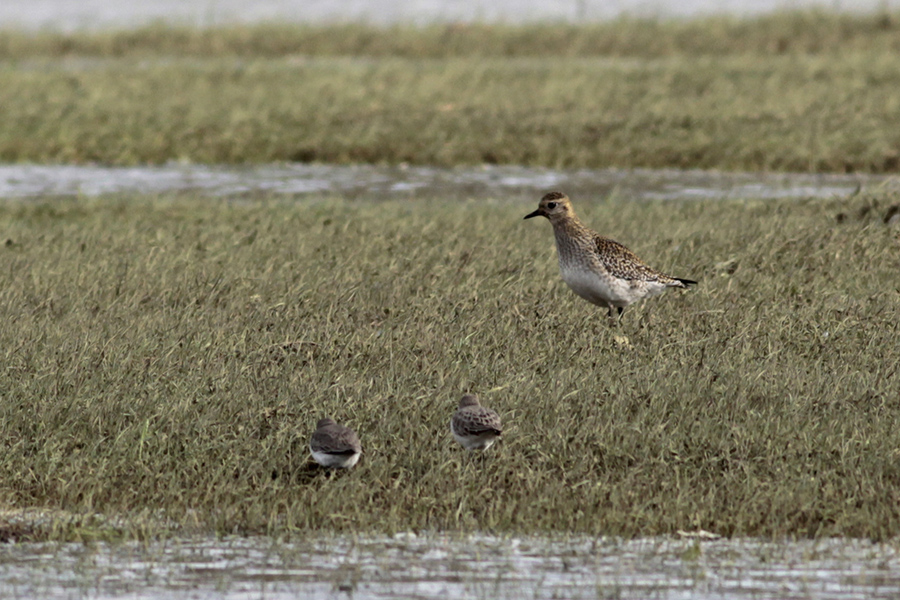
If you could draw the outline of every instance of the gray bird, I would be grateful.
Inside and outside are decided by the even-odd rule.
[[[500,417],[496,412],[480,405],[477,395],[467,394],[461,398],[457,410],[451,418],[451,431],[455,439],[467,450],[484,450],[493,444],[495,440],[501,436],[502,430]]]
[[[352,429],[338,424],[332,418],[324,418],[318,421],[316,429],[312,436],[310,443],[310,450],[314,461],[325,467],[332,468],[349,468],[354,466],[359,459],[361,452],[361,446],[358,436]]]

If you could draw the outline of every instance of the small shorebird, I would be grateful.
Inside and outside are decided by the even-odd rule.
[[[324,418],[318,421],[316,430],[313,434],[310,443],[310,449],[313,459],[322,466],[332,468],[350,468],[356,464],[361,454],[361,446],[357,434],[349,428],[338,424],[331,418]]]
[[[457,410],[451,418],[451,431],[455,439],[467,450],[486,449],[493,444],[495,440],[501,436],[502,428],[499,415],[494,411],[480,405],[477,395],[467,394],[461,398]]]
[[[570,199],[562,192],[550,192],[541,199],[538,209],[523,218],[527,219],[541,215],[549,219],[553,227],[558,253],[558,260],[562,278],[577,295],[598,306],[607,307],[611,318],[621,314],[626,306],[661,293],[669,287],[685,288],[698,282],[669,276],[648,266],[623,245],[611,239],[603,237],[582,224],[575,214]]]

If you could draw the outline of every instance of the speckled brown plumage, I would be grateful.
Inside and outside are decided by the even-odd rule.
[[[625,306],[660,293],[670,286],[684,288],[697,282],[691,280],[673,277],[650,267],[622,244],[600,235],[583,225],[575,214],[570,199],[562,192],[550,192],[541,199],[538,209],[525,217],[545,216],[553,226],[562,277],[574,292],[588,301],[598,305],[608,307],[610,316],[621,313]]]
[[[502,433],[502,427],[499,415],[494,411],[481,405],[476,395],[465,394],[459,402],[458,409],[451,418],[451,431],[455,439],[468,450],[481,449],[487,449]]]

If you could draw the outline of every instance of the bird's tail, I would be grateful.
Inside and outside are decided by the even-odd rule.
[[[699,283],[696,281],[687,279],[679,278],[673,278],[677,281],[681,283],[684,287],[688,287],[692,285],[696,285]]]

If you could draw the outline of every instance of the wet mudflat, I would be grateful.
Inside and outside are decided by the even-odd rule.
[[[219,197],[333,194],[347,198],[392,199],[411,197],[497,197],[517,200],[530,199],[549,189],[561,189],[574,196],[595,197],[613,195],[625,199],[648,200],[684,199],[691,200],[724,199],[829,197],[851,194],[861,185],[878,185],[886,177],[869,175],[724,173],[712,171],[655,170],[645,169],[562,170],[508,166],[450,168],[358,165],[354,166],[283,164],[243,167],[184,165],[125,167],[0,164],[0,198],[13,199],[45,198],[49,196],[98,196],[115,194],[193,192]]]
[[[537,537],[458,537],[401,535],[394,537],[328,537],[286,542],[265,538],[179,539],[153,543],[102,544],[52,543],[10,544],[0,548],[0,594],[5,598],[364,598],[813,598],[896,598],[900,593],[900,561],[896,547],[846,539],[769,542],[754,540],[720,540],[699,542],[691,539],[653,538],[630,540],[578,537],[555,540]]]

